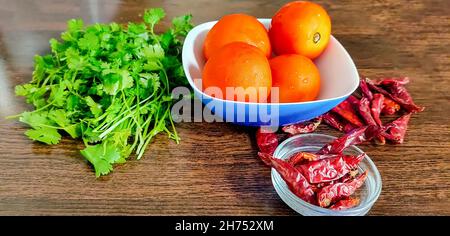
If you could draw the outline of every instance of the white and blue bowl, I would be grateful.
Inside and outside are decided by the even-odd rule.
[[[317,58],[314,61],[320,72],[321,80],[321,86],[319,95],[316,101],[288,103],[261,103],[243,102],[219,99],[210,96],[202,92],[201,85],[202,70],[206,61],[202,53],[204,40],[208,32],[216,22],[216,21],[201,24],[192,29],[187,36],[184,43],[182,55],[183,68],[190,85],[193,89],[196,96],[199,99],[214,113],[216,117],[224,121],[249,126],[260,126],[264,125],[277,126],[281,126],[309,120],[327,112],[343,101],[356,90],[359,84],[359,76],[355,65],[350,56],[341,44],[332,36],[327,47],[321,55]],[[271,19],[258,19],[266,28],[270,28]]]

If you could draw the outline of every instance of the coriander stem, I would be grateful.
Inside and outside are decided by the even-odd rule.
[[[180,139],[178,135],[174,124],[173,121],[171,114],[167,115],[169,116],[169,118],[172,128],[172,130],[174,134],[176,143],[179,144]],[[168,110],[170,110],[169,108]]]
[[[128,115],[124,117],[116,123],[115,123],[105,131],[99,135],[99,138],[103,138],[107,135],[119,125],[124,121],[130,117],[131,115],[132,114],[128,114]]]

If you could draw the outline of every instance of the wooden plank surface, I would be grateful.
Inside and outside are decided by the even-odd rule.
[[[124,165],[116,167],[114,173],[96,180],[90,167],[79,153],[82,143],[68,139],[55,146],[48,146],[30,141],[23,134],[27,127],[17,121],[5,120],[4,116],[14,114],[27,108],[23,100],[14,96],[14,86],[30,80],[33,54],[49,52],[48,40],[64,31],[66,19],[81,17],[88,23],[113,21],[124,22],[139,20],[144,9],[153,6],[164,7],[168,13],[167,19],[188,12],[192,13],[196,24],[216,19],[227,13],[244,12],[259,17],[271,17],[277,9],[288,1],[244,1],[195,0],[173,1],[105,1],[0,0],[0,214],[15,215],[79,214],[182,215],[295,215],[293,211],[282,202],[272,187],[269,170],[257,159],[253,129],[222,123],[188,123],[176,124],[182,140],[179,146],[161,134],[150,146],[144,158],[139,161],[130,160]],[[382,175],[383,185],[382,194],[369,214],[376,215],[450,215],[450,2],[446,0],[420,1],[416,0],[346,1],[319,1],[331,14],[334,35],[348,50],[362,74],[369,76],[408,76],[413,79],[408,88],[417,103],[426,107],[425,111],[412,117],[404,145],[368,146],[361,146],[374,160]],[[339,134],[323,125],[317,132],[337,135]]]

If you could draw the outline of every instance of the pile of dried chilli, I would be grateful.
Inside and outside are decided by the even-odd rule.
[[[335,210],[341,210],[350,208],[359,204],[359,199],[351,196],[363,185],[368,173],[366,170],[364,173],[359,174],[358,165],[365,156],[365,153],[356,156],[344,155],[343,152],[349,146],[358,144],[370,140],[378,135],[382,131],[376,126],[366,126],[356,129],[345,135],[324,146],[316,153],[299,152],[292,156],[286,161],[272,156],[272,154],[278,140],[276,134],[259,129],[257,133],[257,142],[261,152],[257,153],[263,162],[277,170],[280,175],[294,194],[305,201],[318,206]]]
[[[405,78],[389,78],[373,81],[367,78],[361,78],[359,90],[329,112],[319,117],[309,121],[282,127],[282,132],[292,135],[314,132],[322,121],[346,134],[323,147],[316,153],[299,152],[292,156],[286,161],[272,156],[283,136],[263,128],[258,129],[256,136],[258,146],[260,150],[258,155],[264,163],[277,170],[280,175],[294,194],[305,201],[318,206],[336,210],[342,210],[354,207],[359,204],[359,198],[351,196],[364,184],[368,172],[358,173],[358,165],[365,156],[365,153],[357,156],[343,155],[345,148],[374,139],[379,144],[385,144],[387,140],[396,144],[403,143],[411,113],[422,112],[424,108],[416,105],[404,86],[410,81],[406,76]],[[402,115],[393,121],[383,124],[380,118],[381,114],[391,115],[396,114]]]
[[[403,143],[407,127],[411,114],[423,111],[425,107],[417,106],[404,86],[410,82],[408,77],[400,78],[385,78],[377,80],[371,80],[368,78],[361,78],[359,89],[344,101],[327,113],[311,121],[286,126],[282,128],[283,131],[292,135],[304,133],[314,132],[323,120],[326,124],[340,131],[347,133],[355,129],[368,125],[372,125],[380,127],[383,131],[374,139],[377,144],[385,144],[387,140],[395,144]],[[381,115],[400,115],[398,118],[390,122],[382,123],[381,119]]]

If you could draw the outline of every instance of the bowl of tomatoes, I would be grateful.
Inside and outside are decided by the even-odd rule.
[[[186,77],[196,96],[215,116],[216,121],[225,121],[247,126],[281,126],[312,119],[325,113],[343,101],[356,90],[359,84],[359,76],[354,62],[343,46],[331,34],[331,25],[328,16],[319,5],[307,2],[292,2],[282,7],[272,19],[259,19],[243,14],[235,14],[224,16],[218,21],[207,22],[194,27],[185,38],[182,55],[183,67]]]

